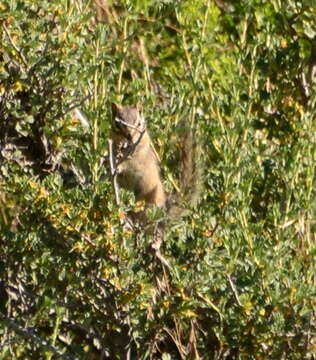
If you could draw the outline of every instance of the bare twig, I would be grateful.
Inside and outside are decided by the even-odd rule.
[[[94,347],[98,350],[102,350],[103,346],[104,346],[102,337],[97,332],[93,327],[87,327],[81,324],[75,322],[71,320],[63,320],[61,324],[61,325],[71,329],[75,331],[79,331],[85,334],[86,338],[87,338],[92,342]]]
[[[307,77],[306,82],[308,83],[309,91],[309,95],[311,95],[311,89],[315,81],[316,71],[316,45],[314,44],[313,43],[312,50],[312,54],[309,60],[308,69],[306,76]]]
[[[173,270],[168,262],[161,253],[160,251],[161,239],[156,236],[155,235],[155,239],[151,247],[154,251],[154,253],[157,258],[161,263],[163,266],[164,267],[168,268],[169,271]]]
[[[30,69],[30,73],[34,72],[36,68],[41,62],[45,61],[45,57],[48,51],[49,44],[49,40],[48,35],[46,38],[45,45],[42,50],[41,52],[41,56],[39,56],[39,60],[32,65]],[[55,24],[56,26],[55,20],[55,16],[54,16],[50,24],[54,26],[50,26],[50,30],[47,34],[51,33],[53,31]]]
[[[182,32],[180,29],[170,24],[161,24],[163,23],[159,21],[163,19],[162,18],[160,19],[152,18],[146,17],[148,18],[142,17],[140,17],[136,19],[136,21],[141,22],[158,23],[164,27],[168,29],[170,29],[179,34],[183,33]]]
[[[98,169],[102,169],[104,165],[106,168],[108,163],[109,165],[109,157],[108,150],[107,150],[105,151],[104,151],[103,155],[101,155],[98,167]]]
[[[113,143],[112,139],[108,139],[109,149],[109,160],[110,168],[112,183],[114,188],[116,204],[120,206],[120,199],[119,188],[117,180],[117,162],[113,149]],[[131,220],[127,218],[123,220],[122,219],[121,223],[126,225],[129,229],[134,229],[134,224],[130,221]]]
[[[108,141],[109,149],[109,158],[111,175],[114,189],[115,193],[116,204],[119,205],[120,203],[119,189],[118,186],[117,179],[116,162],[114,157],[113,148],[113,142],[110,138]]]
[[[85,101],[91,97],[91,94],[89,94],[84,97],[76,102],[70,105],[64,112],[60,112],[53,117],[53,120],[63,117],[63,116],[76,108],[81,106]]]
[[[312,93],[312,88],[314,81],[315,83],[316,67],[316,55],[315,53],[316,47],[314,44],[313,48],[312,55],[309,60],[308,67],[308,68],[305,73],[304,68],[303,68],[301,73],[297,81],[298,81],[298,85],[302,98],[304,105],[305,106],[309,106],[309,101],[311,97]]]
[[[23,326],[17,323],[17,322],[0,312],[0,321],[1,321],[20,335],[25,338],[31,340],[43,348],[50,351],[58,358],[69,360],[79,359],[68,354],[64,354],[58,349],[50,344],[45,340],[35,334],[33,330],[23,328]]]
[[[12,38],[4,22],[3,21],[2,25],[5,32],[12,46],[18,54],[26,68],[28,67],[28,64],[23,54],[19,48],[17,47]]]
[[[241,307],[242,307],[242,303],[240,301],[238,293],[236,288],[229,274],[227,277],[232,291],[236,300],[237,304]]]
[[[303,72],[302,71],[301,78],[301,82],[304,92],[305,97],[308,99],[309,99],[310,95],[310,84],[307,80],[306,78],[306,74]]]
[[[94,247],[97,247],[96,243],[87,236],[86,235],[82,235],[82,238],[88,243]]]
[[[145,130],[144,128],[141,129],[138,127],[128,123],[118,118],[115,118],[115,122],[117,122],[121,123],[127,127],[131,128],[143,134]]]
[[[142,130],[135,128],[136,129],[140,132],[140,134],[136,142],[135,143],[131,142],[126,149],[127,150],[123,157],[117,161],[116,165],[118,165],[124,161],[131,155],[133,154],[136,148],[137,147],[146,131],[145,128]],[[159,159],[160,158],[156,159],[159,160]],[[122,122],[123,124],[123,121]]]
[[[183,46],[185,54],[188,64],[190,70],[192,73],[192,62],[188,49],[187,41],[186,40],[186,35],[184,31],[182,34],[183,45],[185,46]]]
[[[125,42],[123,42],[123,57],[120,68],[118,80],[117,85],[117,92],[120,93],[121,91],[122,86],[122,82],[123,74],[125,66],[125,59],[127,52],[127,46]],[[123,35],[123,39],[126,39],[127,37],[127,33],[128,17],[126,17],[124,23]]]
[[[84,129],[89,129],[90,125],[88,120],[86,116],[83,113],[77,106],[74,110],[74,114],[75,116],[80,122]]]

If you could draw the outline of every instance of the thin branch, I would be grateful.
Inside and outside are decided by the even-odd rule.
[[[227,277],[231,288],[237,303],[240,307],[242,307],[242,303],[240,301],[238,293],[236,288],[229,274]]]
[[[120,203],[120,199],[119,188],[117,180],[117,164],[123,161],[134,151],[135,147],[128,152],[120,162],[119,161],[118,163],[113,150],[113,140],[109,138],[108,142],[109,148],[109,157],[108,155],[109,160],[111,176],[113,186],[115,194],[116,203],[119,207]],[[135,229],[135,227],[133,223],[130,219],[126,218],[120,222],[126,226],[130,229]],[[143,133],[141,133],[140,138],[142,137]],[[124,245],[125,247],[125,242]]]
[[[306,78],[306,74],[303,72],[302,71],[301,78],[302,86],[304,90],[305,96],[307,98],[311,97],[310,96],[310,84],[307,80]]]
[[[141,129],[138,127],[128,123],[118,118],[115,118],[115,122],[118,122],[126,126],[127,127],[131,128],[141,133],[145,132],[145,129],[143,128]]]
[[[34,72],[35,70],[38,65],[39,65],[46,60],[45,57],[46,54],[48,50],[48,41],[46,38],[46,42],[44,47],[41,53],[41,56],[40,56],[38,61],[33,64],[30,69],[29,74],[35,73]]]
[[[78,107],[82,105],[85,101],[91,97],[91,94],[88,94],[88,95],[79,100],[68,107],[64,112],[60,112],[56,115],[54,116],[52,120],[54,120],[62,117],[66,114]]]
[[[127,158],[133,154],[136,148],[137,147],[146,131],[144,127],[143,130],[141,130],[135,127],[135,129],[141,133],[135,143],[128,141],[131,144],[128,144],[127,150],[123,157],[117,161],[117,165],[121,163],[127,159]],[[122,123],[126,123],[124,122],[122,121]],[[129,126],[132,127],[132,125]],[[159,160],[159,159],[160,158],[156,159]],[[127,122],[126,124],[128,125]]]
[[[0,312],[0,320],[15,331],[17,333],[23,337],[29,340],[31,340],[37,344],[41,347],[54,353],[54,355],[58,358],[69,360],[79,359],[67,354],[63,354],[60,350],[48,343],[48,342],[37,335],[34,334],[33,330],[23,328],[23,326],[17,323],[17,322]]]
[[[125,59],[127,52],[127,47],[125,43],[123,41],[123,57],[120,68],[118,80],[117,85],[117,92],[120,93],[121,93],[122,83],[123,74],[125,66]],[[128,18],[127,16],[124,22],[123,39],[126,39],[127,35],[127,28]]]
[[[308,106],[312,93],[312,87],[315,79],[316,71],[316,53],[315,55],[316,46],[313,46],[312,56],[310,57],[308,65],[308,68],[305,73],[304,68],[301,69],[301,73],[297,80],[299,89],[302,97],[303,103],[304,106]]]
[[[74,110],[74,114],[75,116],[80,122],[83,128],[88,129],[90,128],[90,125],[88,120],[84,113],[77,107]]]
[[[63,320],[61,324],[61,325],[74,330],[75,331],[79,331],[84,333],[86,337],[87,338],[88,338],[96,349],[100,351],[104,345],[102,337],[97,333],[93,327],[86,327],[71,320]]]
[[[19,55],[22,61],[26,68],[28,67],[27,61],[26,60],[23,54],[19,48],[17,47],[12,38],[4,22],[3,21],[2,25],[5,32],[11,44],[15,50]]]
[[[113,151],[113,142],[110,138],[108,141],[109,149],[109,158],[111,175],[114,189],[115,193],[116,204],[118,205],[120,204],[119,187],[118,189],[117,177],[116,164]]]
[[[96,248],[97,247],[96,243],[87,236],[86,235],[82,235],[82,238],[91,245]]]
[[[157,23],[161,24],[160,20],[162,20],[162,17],[161,19],[140,17],[135,20],[139,22],[144,22]],[[180,34],[183,32],[178,28],[172,25],[168,24],[162,24],[162,26],[168,29],[172,30],[177,33]]]

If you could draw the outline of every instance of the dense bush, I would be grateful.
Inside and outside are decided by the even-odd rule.
[[[1,40],[0,59],[0,219],[1,233],[0,264],[0,359],[7,359],[280,359],[312,359],[316,354],[315,319],[315,184],[316,134],[315,130],[316,16],[312,0],[223,1],[217,0],[88,2],[80,0],[31,1],[5,0],[0,3]],[[174,193],[180,176],[174,155],[179,121],[188,121],[204,151],[198,164],[203,167],[201,202],[196,210],[168,227],[160,252],[171,268],[167,268],[151,248],[152,236],[126,229],[121,222],[129,209],[139,210],[143,204],[136,203],[132,194],[122,191],[123,202],[117,205],[104,159],[108,149],[111,101],[127,104],[141,103],[156,149],[162,160],[162,172],[166,188]],[[74,112],[79,107],[87,119],[80,122]]]

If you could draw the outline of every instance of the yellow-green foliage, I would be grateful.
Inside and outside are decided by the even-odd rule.
[[[0,5],[0,242],[0,359],[258,359],[312,359],[315,354],[315,229],[315,166],[316,162],[315,89],[316,15],[312,1],[299,0],[213,1],[104,1],[63,0],[47,1],[3,0]],[[183,119],[191,125],[202,147],[203,185],[201,202],[196,210],[167,229],[160,251],[171,267],[166,267],[153,249],[151,236],[125,229],[122,222],[128,210],[140,211],[142,207],[129,192],[122,192],[122,204],[117,205],[104,157],[107,153],[110,119],[110,104],[114,101],[129,104],[141,103],[157,151],[162,160],[162,172],[166,188],[174,192],[179,176],[174,154],[177,143],[177,124]],[[77,106],[87,117],[88,125],[82,124],[72,113]]]

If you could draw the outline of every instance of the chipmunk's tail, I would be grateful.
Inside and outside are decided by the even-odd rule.
[[[201,146],[201,135],[199,134],[197,129],[193,128],[188,125],[181,122],[177,142],[178,157],[177,161],[179,172],[178,179],[179,188],[177,193],[170,197],[168,209],[168,214],[171,220],[175,220],[190,213],[190,210],[196,208],[200,201],[202,192],[203,164]]]

